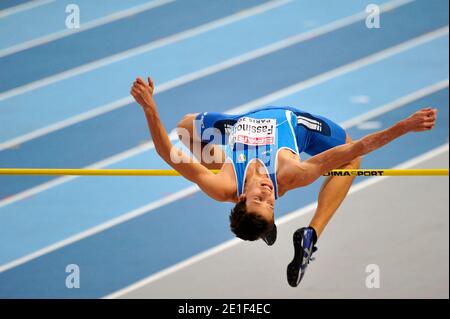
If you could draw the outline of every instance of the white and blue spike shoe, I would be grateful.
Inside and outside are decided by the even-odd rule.
[[[290,264],[287,267],[287,278],[289,285],[293,287],[297,287],[301,281],[304,275],[308,265],[310,261],[314,260],[311,255],[318,249],[314,245],[314,241],[315,233],[314,229],[310,227],[304,227],[299,229],[295,232],[293,236],[294,252],[294,257]]]

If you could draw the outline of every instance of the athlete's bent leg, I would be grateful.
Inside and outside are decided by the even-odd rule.
[[[312,220],[311,219],[310,225],[316,232],[317,237],[319,237],[333,215],[342,203],[348,192],[354,179],[354,176],[329,176],[324,182],[321,187],[318,199],[318,206]],[[339,169],[358,169],[360,166],[360,158],[356,158]],[[347,134],[346,143],[352,142],[351,138]]]
[[[219,145],[207,144],[201,141],[198,134],[195,130],[194,122],[198,113],[191,113],[186,115],[177,123],[177,131],[181,141],[188,148],[198,161],[203,165],[209,169],[220,169],[224,163],[225,157],[224,153]]]

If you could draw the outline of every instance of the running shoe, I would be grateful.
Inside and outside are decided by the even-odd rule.
[[[294,287],[298,286],[302,279],[308,266],[309,262],[313,260],[312,255],[317,249],[314,245],[314,241],[315,233],[314,229],[310,227],[304,227],[299,229],[295,232],[293,236],[294,252],[294,257],[290,264],[287,267],[287,279],[290,286]]]

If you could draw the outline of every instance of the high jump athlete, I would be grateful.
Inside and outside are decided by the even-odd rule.
[[[185,115],[178,124],[177,131],[181,141],[190,149],[192,157],[173,145],[159,117],[157,107],[153,98],[154,84],[150,77],[147,82],[138,77],[131,87],[131,94],[143,109],[156,150],[163,160],[187,179],[196,184],[206,195],[218,201],[236,203],[230,214],[230,226],[235,235],[244,240],[263,239],[269,246],[275,242],[277,231],[274,221],[275,200],[293,189],[307,186],[332,169],[356,169],[360,167],[360,158],[409,132],[420,132],[433,129],[438,111],[430,107],[420,110],[389,128],[353,141],[344,129],[324,116],[314,115],[290,106],[271,106],[236,115],[208,112]],[[323,230],[346,196],[355,176],[329,176],[324,181],[319,193],[317,209],[308,227],[299,228],[293,235],[294,257],[287,267],[287,281],[293,288],[300,283],[313,253],[316,249],[316,243]],[[309,159],[300,161],[301,152],[311,155]],[[210,169],[220,169],[216,175]]]

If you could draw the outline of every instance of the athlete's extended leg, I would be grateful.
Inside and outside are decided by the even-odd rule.
[[[322,184],[318,199],[318,206],[309,226],[315,229],[318,238],[333,215],[342,203],[348,192],[354,179],[354,176],[330,176]],[[360,157],[355,159],[339,169],[358,169],[360,166]],[[351,138],[347,135],[346,143],[352,142]]]
[[[297,287],[304,275],[308,265],[309,261],[313,259],[312,255],[316,249],[315,244],[318,238],[327,224],[342,202],[347,194],[353,181],[354,177],[336,177],[330,176],[323,183],[319,194],[318,205],[316,212],[311,222],[309,227],[304,227],[297,230],[293,235],[294,253],[294,257],[287,268],[287,279],[289,284],[293,287]],[[361,159],[357,158],[339,168],[344,169],[359,169]],[[347,134],[346,143],[352,142],[350,138]]]
[[[181,141],[202,164],[209,169],[220,169],[222,166],[225,159],[225,156],[220,146],[220,145],[207,144],[201,141],[198,136],[197,132],[195,132],[195,127],[194,122],[198,113],[194,113],[190,114],[187,114],[181,119],[177,125],[177,131]]]

